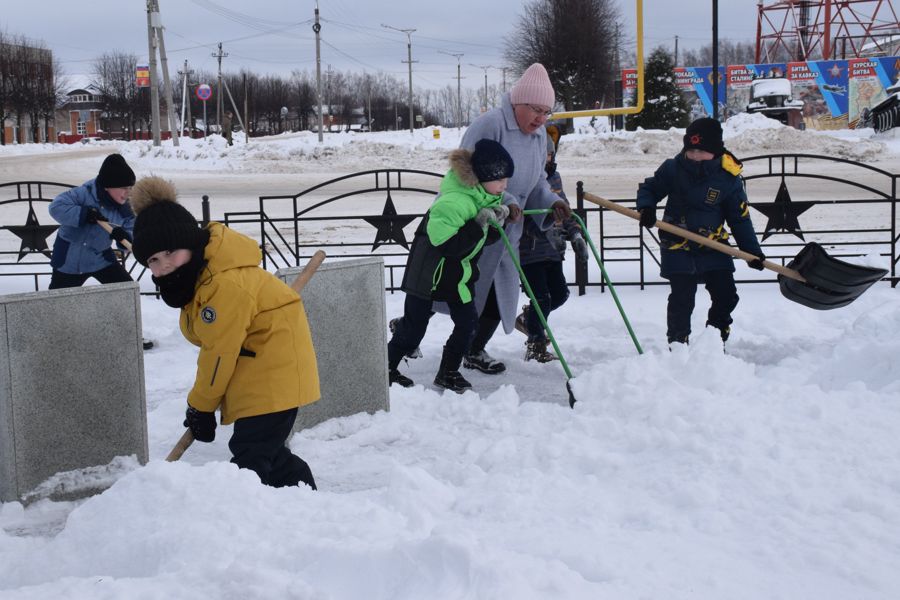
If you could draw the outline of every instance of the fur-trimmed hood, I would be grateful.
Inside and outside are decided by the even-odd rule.
[[[450,152],[449,156],[450,168],[456,175],[459,180],[464,186],[471,187],[476,187],[479,183],[471,164],[472,155],[471,151],[463,148],[459,148]]]

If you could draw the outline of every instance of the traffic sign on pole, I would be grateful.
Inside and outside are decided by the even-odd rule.
[[[197,98],[205,102],[210,99],[212,95],[212,91],[211,87],[207,84],[200,84],[196,90],[196,94]]]

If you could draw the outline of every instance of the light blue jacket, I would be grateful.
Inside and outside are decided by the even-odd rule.
[[[112,247],[112,241],[109,235],[100,225],[86,222],[86,217],[90,208],[95,208],[106,218],[112,227],[121,226],[128,234],[129,239],[132,239],[135,216],[129,202],[119,205],[108,194],[105,190],[98,190],[93,178],[82,185],[59,194],[51,203],[49,208],[50,215],[60,224],[54,245],[50,265],[55,269],[68,274],[80,274],[97,272],[113,264],[116,260]]]
[[[487,138],[501,143],[514,161],[514,174],[509,180],[503,203],[507,205],[514,203],[523,209],[546,209],[561,198],[551,190],[544,167],[547,153],[546,130],[543,126],[531,134],[525,134],[519,129],[508,92],[502,98],[500,106],[483,114],[473,121],[463,136],[460,147],[472,150],[479,139]],[[519,278],[518,273],[503,243],[497,243],[485,248],[477,263],[481,276],[475,286],[475,303],[480,314],[483,310],[491,285],[495,287],[496,298],[505,332],[510,333],[513,329],[519,305]],[[517,254],[524,221],[506,223],[505,230],[513,249]],[[554,217],[550,214],[525,217],[534,220],[542,229],[548,229]]]

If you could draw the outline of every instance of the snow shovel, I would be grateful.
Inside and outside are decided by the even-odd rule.
[[[567,364],[547,322],[544,314],[535,297],[532,289],[524,274],[516,253],[513,249],[503,228],[496,220],[491,219],[488,223],[497,230],[518,272],[521,281],[536,313],[549,338],[562,366],[567,378],[566,385],[570,408],[573,408],[576,401],[571,386],[571,380],[573,376]]]
[[[797,256],[785,266],[765,260],[762,266],[777,273],[781,293],[787,299],[817,310],[827,310],[845,306],[857,298],[868,288],[887,274],[887,270],[848,263],[829,256],[818,243],[807,243]],[[657,219],[655,226],[660,229],[749,262],[759,257]],[[640,213],[589,193],[584,193],[586,200],[633,219],[640,220]]]
[[[299,295],[319,266],[324,260],[326,255],[323,251],[317,250],[301,272],[292,283],[290,287]],[[193,442],[194,438],[190,429],[186,430],[167,456],[165,460],[168,462],[178,461],[183,454],[190,446]]]
[[[586,242],[587,242],[600,269],[602,277],[609,289],[625,325],[639,354],[643,354],[642,348],[634,332],[629,320],[619,299],[614,286],[608,275],[590,236],[585,223],[577,213],[573,212],[572,216],[580,226]],[[552,209],[529,209],[523,211],[523,215],[544,214],[552,212]]]

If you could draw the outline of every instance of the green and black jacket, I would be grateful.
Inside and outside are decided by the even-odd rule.
[[[407,293],[431,300],[468,303],[473,299],[474,282],[478,279],[477,258],[486,242],[487,231],[475,222],[475,217],[482,208],[500,206],[502,195],[489,195],[477,180],[471,168],[471,151],[458,149],[450,153],[451,168],[441,181],[440,193],[417,229],[409,255],[401,289]]]

